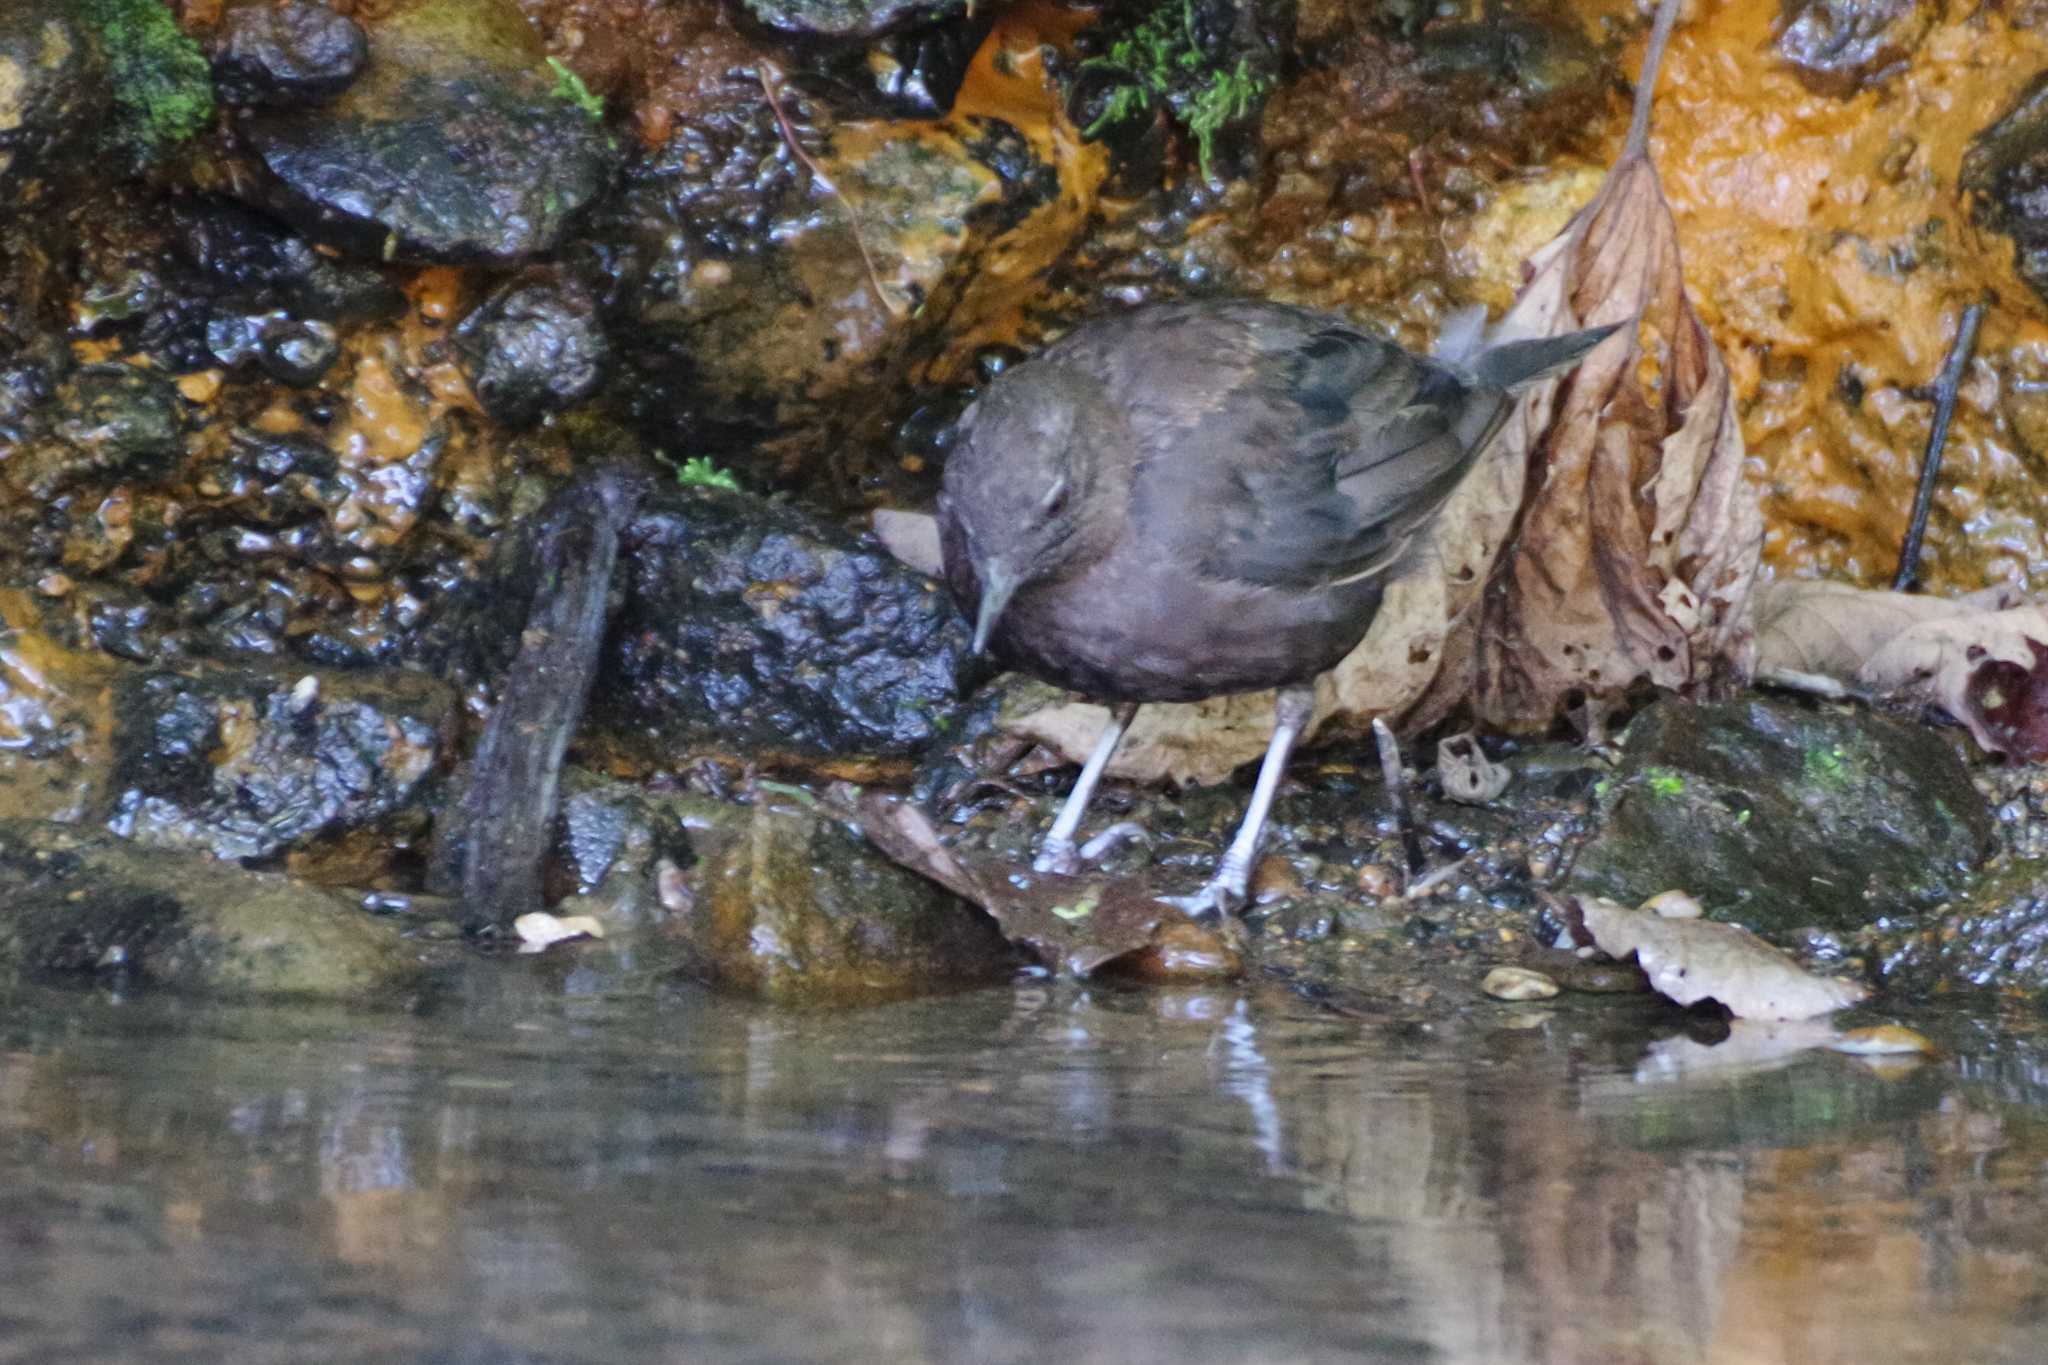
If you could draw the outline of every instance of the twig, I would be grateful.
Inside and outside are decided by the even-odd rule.
[[[1973,351],[1984,310],[1982,301],[1970,304],[1962,315],[1957,335],[1944,361],[1935,384],[1936,407],[1922,465],[1912,513],[1892,585],[1893,591],[1908,591],[1916,577],[1925,532],[1946,442],[1964,372]]]
[[[1372,724],[1387,793],[1387,800],[1402,842],[1407,868],[1403,883],[1426,869],[1426,859],[1409,810],[1401,752],[1398,741],[1384,719],[1375,716]]]
[[[1661,0],[1646,49],[1635,92],[1631,124],[1619,162],[1646,155],[1650,120],[1661,62],[1683,0]]]
[[[850,229],[870,285],[884,309],[897,320],[907,316],[908,310],[884,288],[867,243],[863,223],[851,198],[839,189],[818,163],[804,150],[779,98],[769,63],[758,63],[755,72],[785,144],[818,183],[840,201],[848,217]]]

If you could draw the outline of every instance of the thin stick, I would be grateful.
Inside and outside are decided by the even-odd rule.
[[[1635,93],[1631,124],[1619,161],[1646,155],[1648,133],[1656,86],[1665,49],[1676,22],[1682,0],[1662,0],[1654,20]]]
[[[1955,339],[1943,363],[1935,384],[1935,413],[1923,459],[1912,513],[1892,585],[1893,591],[1908,591],[1916,578],[1924,536],[1945,447],[1964,372],[1973,351],[1984,311],[1982,301],[1970,304],[1963,313]]]
[[[803,148],[778,96],[768,63],[756,65],[756,75],[784,141],[794,155],[820,185],[840,201],[846,212],[852,234],[868,280],[876,296],[891,316],[900,319],[907,315],[907,310],[884,289],[867,243],[863,224],[851,198],[839,189],[818,163]]]
[[[1412,820],[1407,800],[1405,776],[1399,742],[1383,718],[1375,717],[1372,723],[1389,806],[1402,842],[1407,868],[1403,879],[1403,895],[1409,879],[1423,872],[1426,866],[1426,858]]]

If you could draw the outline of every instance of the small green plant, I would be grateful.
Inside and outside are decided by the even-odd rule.
[[[1153,12],[1137,29],[1114,43],[1106,56],[1089,59],[1083,67],[1110,70],[1124,78],[1111,92],[1103,111],[1083,132],[1091,138],[1107,127],[1149,113],[1162,103],[1195,140],[1202,177],[1210,179],[1215,137],[1229,123],[1249,116],[1272,85],[1268,77],[1252,73],[1248,58],[1240,58],[1234,69],[1213,68],[1196,35],[1192,0],[1183,0],[1177,8],[1169,2]]]
[[[556,83],[550,92],[552,97],[572,103],[594,122],[601,122],[604,114],[605,104],[603,97],[592,92],[581,78],[565,63],[558,58],[551,56],[546,59],[548,67],[556,74]]]
[[[685,487],[708,487],[740,492],[740,485],[732,473],[720,467],[707,456],[688,457],[675,467],[677,482]]]
[[[163,0],[81,0],[78,12],[93,31],[106,58],[112,87],[121,115],[113,134],[138,161],[145,162],[199,132],[212,117],[215,102],[209,64],[196,42],[184,33]]]
[[[1677,773],[1667,768],[1651,768],[1646,771],[1646,783],[1652,793],[1660,797],[1669,798],[1681,795],[1685,789],[1684,779]]]

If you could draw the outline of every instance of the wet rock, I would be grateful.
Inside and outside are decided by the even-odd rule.
[[[2048,70],[2035,77],[2000,119],[1977,135],[1963,159],[1957,185],[1970,196],[1973,219],[1979,224],[2007,235],[2014,241],[2016,269],[2037,294],[2048,299]]]
[[[684,883],[672,883],[670,898],[678,908],[663,933],[671,947],[681,950],[691,972],[716,984],[787,1004],[848,1004],[908,997],[1001,980],[1017,961],[989,919],[926,880],[891,863],[858,836],[818,811],[809,796],[763,790],[751,808],[733,808],[718,830],[691,831],[701,859]]]
[[[758,82],[745,78],[747,54],[719,51],[716,69],[700,73],[702,108],[677,121],[666,143],[630,168],[575,250],[578,270],[600,292],[611,337],[629,381],[614,386],[625,416],[655,444],[688,430],[692,449],[777,479],[788,480],[848,451],[879,451],[921,384],[950,383],[970,370],[973,353],[999,329],[1007,340],[1018,307],[1044,293],[1042,276],[1085,228],[1101,170],[1098,154],[1052,135],[1059,97],[1044,73],[1036,37],[1013,58],[1000,27],[983,52],[1004,83],[1005,117],[980,112],[888,127],[836,123],[828,105],[793,85],[778,85],[778,101],[790,124],[786,139]]]
[[[751,495],[702,488],[664,490],[649,499],[625,534],[632,551],[622,559],[625,599],[613,626],[593,703],[592,720],[665,753],[690,744],[771,754],[898,755],[913,753],[951,728],[970,674],[969,633],[948,596],[932,582],[900,566],[876,544]]]
[[[82,367],[60,385],[54,399],[53,440],[31,443],[0,467],[6,480],[34,497],[48,498],[61,489],[94,478],[160,478],[173,472],[184,455],[185,441],[181,399],[175,387],[161,374],[128,365],[109,363]]]
[[[207,347],[213,359],[228,370],[253,366],[275,379],[294,388],[314,387],[341,354],[335,328],[325,323],[296,320],[285,313],[241,314],[230,311],[214,311],[206,321]]]
[[[404,296],[374,268],[331,259],[274,220],[224,198],[208,195],[180,201],[173,209],[177,247],[183,259],[201,275],[208,292],[253,306],[249,311],[288,310],[296,317],[340,324],[394,316],[404,308]]]
[[[1489,88],[1529,103],[1590,93],[1605,85],[1608,68],[1578,27],[1518,18],[1502,18],[1484,23],[1445,25],[1427,30],[1416,41],[1415,70],[1424,80],[1441,83],[1476,77]]]
[[[794,77],[807,88],[818,88],[845,114],[904,119],[937,119],[949,114],[974,55],[989,30],[993,6],[978,6],[974,17],[919,26],[886,33],[867,46],[824,60]]]
[[[1961,985],[2037,992],[2048,988],[2048,862],[2022,858],[2009,860],[1987,872],[1966,896],[1924,918],[1925,929],[1906,938],[1884,961],[1884,974],[1890,984],[1923,992]]]
[[[1813,925],[1835,931],[1857,929],[1878,918],[1922,910],[1960,893],[1990,846],[1991,815],[1951,747],[1929,729],[1862,712],[1846,713],[1753,700],[1697,706],[1667,701],[1649,709],[1632,724],[1622,765],[1600,789],[1610,807],[1603,830],[1581,850],[1567,885],[1631,904],[1668,889],[1683,889],[1701,902],[1709,914],[1781,940]]]
[[[275,874],[251,872],[203,857],[138,847],[102,832],[20,820],[0,821],[0,966],[37,975],[120,974],[175,988],[229,994],[291,994],[346,1000],[423,985],[422,965],[394,922],[365,914],[351,898]]]
[[[308,235],[372,260],[506,265],[552,249],[609,178],[612,149],[603,131],[573,99],[555,92],[559,77],[545,65],[537,36],[511,0],[412,0],[369,31],[370,67],[338,100],[321,108],[257,110],[240,124],[242,135],[267,175],[248,187],[258,199]]]
[[[181,671],[147,670],[123,677],[115,686],[112,758],[115,832],[161,847],[201,850],[222,858],[267,858],[371,830],[388,845],[402,845],[424,831],[424,802],[452,730],[455,708],[452,692],[437,681],[414,674],[284,673],[211,665]]]
[[[511,283],[497,292],[460,324],[456,347],[479,400],[493,418],[510,426],[528,426],[549,413],[567,410],[597,391],[610,351],[590,294],[570,278],[543,274]]]
[[[584,771],[571,770],[562,777],[563,797],[550,856],[551,878],[563,891],[557,913],[595,915],[613,935],[662,924],[694,905],[695,886],[676,879],[698,862],[690,830],[735,829],[746,816],[727,803],[671,792],[659,793]]]
[[[1846,97],[1899,73],[1941,13],[1942,0],[1784,0],[1777,33],[1777,49],[1804,85],[1820,93]]]
[[[985,8],[959,0],[745,0],[747,10],[760,22],[782,32],[818,38],[849,39],[873,37],[891,29],[943,15]]]
[[[0,202],[29,205],[41,196],[30,184],[32,176],[77,168],[74,159],[96,136],[112,103],[101,54],[71,5],[59,0],[13,0],[0,10]]]
[[[222,17],[211,64],[217,92],[227,103],[246,106],[302,107],[327,102],[345,90],[366,63],[369,49],[362,29],[354,21],[323,4],[297,0],[275,7],[261,1],[235,6]]]
[[[111,728],[107,689],[113,672],[106,660],[64,645],[39,628],[39,614],[26,593],[0,588],[0,819],[80,820],[105,806],[108,766],[105,739]]]

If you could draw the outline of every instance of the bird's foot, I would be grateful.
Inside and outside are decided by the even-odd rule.
[[[1075,875],[1080,869],[1080,857],[1078,848],[1071,838],[1048,836],[1033,863],[1033,870],[1040,873],[1049,873],[1061,875]]]
[[[1228,869],[1222,869],[1201,890],[1190,896],[1156,898],[1161,902],[1180,910],[1196,921],[1221,920],[1242,910],[1248,902],[1247,877],[1241,872],[1233,878]]]
[[[1151,838],[1150,832],[1136,821],[1124,821],[1108,827],[1077,847],[1073,840],[1048,835],[1033,863],[1034,872],[1074,875],[1080,872],[1084,864],[1095,864],[1126,842],[1145,842]]]

